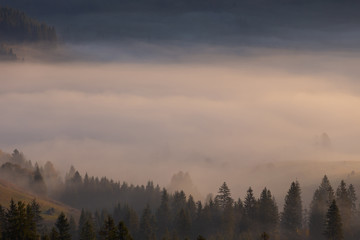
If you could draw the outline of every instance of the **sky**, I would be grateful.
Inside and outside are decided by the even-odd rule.
[[[291,182],[298,179],[306,187],[319,182],[324,174],[332,176],[345,176],[357,167],[360,154],[360,108],[359,57],[356,53],[324,51],[320,52],[259,49],[250,50],[243,54],[221,54],[223,50],[209,49],[205,52],[189,54],[173,62],[165,59],[150,61],[138,61],[134,60],[47,62],[0,63],[1,80],[0,97],[0,148],[8,153],[17,148],[33,161],[44,163],[49,160],[64,173],[73,165],[83,174],[87,172],[92,175],[107,176],[122,181],[143,185],[149,179],[164,186],[168,185],[172,175],[180,171],[188,172],[203,196],[215,190],[226,180],[236,197],[244,197],[246,188],[253,186],[257,191],[266,186],[283,196]],[[328,136],[328,143],[324,143],[323,132]]]

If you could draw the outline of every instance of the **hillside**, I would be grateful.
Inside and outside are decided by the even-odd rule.
[[[54,42],[57,40],[56,33],[54,28],[47,25],[29,17],[23,12],[16,9],[5,7],[0,7],[0,41],[11,42]]]
[[[72,215],[76,219],[79,217],[80,213],[77,209],[72,208],[61,203],[48,198],[37,196],[33,194],[29,193],[25,190],[5,181],[5,180],[0,179],[0,205],[7,207],[11,199],[14,199],[14,201],[22,201],[28,203],[32,201],[35,198],[38,203],[40,204],[43,218],[44,218],[46,223],[53,223],[57,219],[58,215],[62,212],[69,216]],[[51,210],[54,209],[54,211]]]

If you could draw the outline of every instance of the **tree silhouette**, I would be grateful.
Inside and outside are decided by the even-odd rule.
[[[325,228],[324,234],[327,240],[343,240],[342,224],[341,219],[340,213],[335,200],[334,199],[332,203],[330,206],[326,215]]]

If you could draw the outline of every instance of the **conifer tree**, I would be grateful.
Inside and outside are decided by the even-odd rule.
[[[310,206],[309,227],[309,231],[310,239],[315,240],[319,240],[324,239],[324,237],[322,229],[323,223],[325,219],[328,208],[332,202],[335,197],[334,195],[334,191],[326,175],[325,175],[322,180],[321,184],[315,192]]]
[[[243,222],[245,230],[249,230],[252,229],[257,228],[256,224],[257,220],[257,201],[254,196],[253,191],[251,187],[249,187],[248,191],[247,189],[247,194],[244,201],[244,220]]]
[[[79,235],[79,239],[82,240],[96,240],[96,236],[92,221],[91,219],[87,219],[82,225],[81,230]]]
[[[180,237],[181,238],[188,237],[190,233],[191,229],[191,220],[188,212],[187,209],[182,208],[176,217],[175,216],[176,222],[176,229]]]
[[[141,217],[140,226],[140,238],[143,240],[156,240],[156,234],[155,236],[156,229],[155,220],[153,215],[151,212],[150,206],[147,204],[146,208],[144,209]]]
[[[35,220],[37,230],[41,230],[42,226],[43,217],[41,215],[41,211],[39,203],[35,200],[37,199],[33,199],[30,204],[31,204],[31,209],[33,213],[34,217],[34,222]]]
[[[19,215],[17,206],[14,201],[15,200],[11,199],[9,207],[5,214],[6,221],[5,224],[5,231],[3,235],[4,239],[16,239],[20,238],[19,233],[20,232],[19,225]]]
[[[123,212],[124,210],[124,222],[125,224],[128,228],[131,234],[133,234],[133,238],[134,236],[135,238],[139,231],[139,218],[135,210],[134,209],[129,207],[130,206],[125,206]]]
[[[342,230],[344,235],[346,239],[350,238],[351,230],[351,223],[353,215],[353,203],[350,195],[350,191],[347,188],[346,183],[342,180],[339,185],[336,191],[336,203],[338,208],[341,215],[342,222],[343,226]]]
[[[104,222],[104,224],[100,232],[101,239],[106,240],[117,240],[118,238],[118,232],[114,223],[114,221],[112,217],[111,216],[107,216]]]
[[[84,225],[87,220],[88,220],[86,214],[85,215],[85,210],[82,208],[78,224],[78,236],[80,236],[82,234],[83,228]]]
[[[133,240],[133,239],[128,230],[123,221],[120,221],[118,226],[119,238],[117,239],[122,240]]]
[[[78,233],[76,223],[74,217],[71,215],[69,219],[69,232],[73,240],[74,239],[78,239],[78,235],[77,235]]]
[[[343,240],[342,224],[341,219],[340,213],[335,200],[334,199],[332,203],[330,206],[326,215],[324,236],[325,234],[326,239],[331,240]]]
[[[166,190],[164,189],[163,188],[160,206],[157,211],[156,214],[157,222],[159,227],[158,231],[160,236],[170,229],[170,224],[172,220],[171,217],[171,213],[169,200],[169,196]]]
[[[70,232],[70,228],[68,220],[63,212],[61,212],[55,224],[56,227],[58,232],[58,239],[61,240],[71,240],[71,236],[69,230]]]
[[[281,216],[281,223],[283,234],[289,239],[300,239],[302,227],[302,208],[301,191],[299,183],[297,181],[292,183],[288,192],[285,198],[284,209]]]
[[[271,233],[271,235],[274,235],[277,231],[279,221],[279,217],[278,208],[274,199],[270,191],[266,187],[262,192],[260,196],[259,203],[259,218],[260,230],[269,233]]]
[[[24,227],[25,229],[25,239],[28,240],[37,240],[38,238],[36,221],[35,220],[35,214],[30,204],[29,203],[26,207],[26,219],[25,221],[26,223]]]
[[[230,190],[227,185],[225,181],[219,189],[218,194],[215,198],[215,200],[221,209],[225,209],[228,205],[232,205],[233,203],[233,199],[231,198],[231,194]]]

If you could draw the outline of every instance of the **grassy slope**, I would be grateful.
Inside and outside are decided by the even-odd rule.
[[[40,204],[42,213],[50,208],[54,208],[56,212],[52,215],[42,214],[46,223],[50,224],[54,222],[57,218],[60,212],[64,212],[68,216],[72,215],[77,220],[80,214],[79,210],[72,208],[61,203],[45,197],[39,196],[26,192],[26,190],[20,188],[3,180],[0,180],[0,204],[5,207],[8,207],[11,199],[14,199],[14,201],[22,201],[27,203],[32,201],[35,198],[38,203]]]

